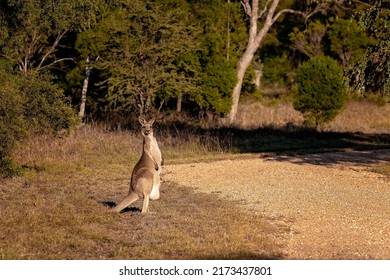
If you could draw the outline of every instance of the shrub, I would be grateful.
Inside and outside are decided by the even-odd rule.
[[[67,129],[78,122],[78,118],[64,98],[63,92],[55,85],[51,81],[50,76],[37,74],[25,76],[21,76],[13,72],[11,66],[0,60],[0,177],[5,177],[17,174],[19,169],[17,165],[12,162],[11,153],[16,143],[29,135],[36,134],[57,132],[63,129]]]
[[[203,108],[214,111],[218,113],[226,113],[230,110],[232,102],[231,97],[231,93],[236,82],[236,75],[234,65],[235,64],[231,62],[227,62],[222,59],[217,58],[213,61],[208,63],[204,72],[201,77],[202,81],[202,85],[203,95],[199,97],[196,101]]]
[[[318,125],[330,121],[338,114],[345,104],[347,97],[345,88],[343,82],[343,69],[336,61],[329,57],[323,56],[316,56],[300,65],[297,70],[297,81],[298,87],[293,99],[294,108],[302,113],[307,124],[311,125],[312,124]]]
[[[264,59],[263,75],[262,79],[265,86],[271,86],[276,88],[281,87],[286,87],[291,85],[292,76],[294,75],[294,71],[293,71],[291,62],[290,62],[286,53],[284,53],[280,56],[267,58]]]
[[[23,77],[21,89],[22,94],[25,96],[26,103],[24,106],[24,111],[25,119],[29,126],[29,130],[33,133],[46,133],[57,132],[63,129],[68,129],[79,121],[74,111],[70,105],[70,101],[66,99],[63,93],[63,90],[53,83],[51,76],[43,74],[35,74]]]
[[[0,60],[0,177],[10,176],[16,173],[16,169],[9,156],[16,142],[26,135],[26,124],[23,117],[23,106],[24,100],[18,89],[19,80],[17,76],[13,75],[11,67]]]

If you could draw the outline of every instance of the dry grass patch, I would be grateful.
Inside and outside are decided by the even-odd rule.
[[[334,120],[324,125],[322,129],[325,131],[338,132],[346,132],[353,133],[357,132],[369,134],[376,133],[388,133],[390,129],[390,104],[379,105],[373,101],[367,100],[355,100],[351,99],[346,106]],[[255,129],[264,127],[283,128],[294,126],[301,126],[303,122],[303,118],[301,114],[293,108],[291,101],[283,100],[272,105],[265,105],[260,102],[255,102],[248,100],[252,102],[244,102],[240,104],[237,117],[237,122],[239,127],[245,129]]]
[[[281,230],[272,226],[262,217],[245,211],[235,202],[222,199],[214,195],[204,194],[166,182],[163,184],[161,200],[151,202],[150,209],[154,214],[143,216],[136,211],[130,211],[119,215],[111,212],[108,206],[120,201],[127,193],[131,170],[141,153],[142,139],[138,132],[128,131],[108,131],[100,127],[85,126],[62,138],[47,136],[30,139],[20,145],[13,156],[15,162],[23,166],[25,171],[22,177],[0,180],[0,259],[276,259],[284,257],[274,238]],[[310,150],[321,151],[349,148],[389,148],[389,132],[381,135],[318,132],[286,126],[283,119],[279,125],[247,131],[239,128],[201,129],[189,126],[172,130],[157,124],[155,133],[167,164],[239,157],[228,152],[270,152]],[[389,174],[388,165],[384,165],[379,171]],[[388,124],[384,122],[379,125],[381,129]],[[139,201],[134,207],[140,207],[143,201]],[[256,113],[256,118],[267,117]]]
[[[281,258],[280,249],[270,238],[272,231],[267,223],[262,217],[248,213],[232,202],[221,199],[213,195],[202,194],[168,183],[163,184],[161,200],[152,202],[150,209],[154,213],[147,215],[141,215],[136,207],[140,207],[142,201],[137,202],[130,210],[121,214],[112,213],[107,206],[112,204],[112,200],[120,201],[127,190],[125,178],[115,187],[109,177],[104,181],[94,181],[94,178],[90,178],[89,184],[74,185],[78,178],[56,182],[50,176],[31,182],[31,186],[25,188],[23,180],[15,179],[3,182],[1,199],[2,213],[0,220],[0,244],[0,259],[246,259]]]
[[[263,217],[248,213],[235,203],[168,183],[163,183],[161,200],[151,202],[150,209],[154,214],[145,216],[131,211],[120,214],[112,213],[109,207],[120,201],[127,193],[131,170],[141,152],[141,137],[137,133],[126,131],[109,132],[99,128],[84,127],[68,137],[58,138],[47,136],[31,139],[23,144],[15,154],[15,160],[26,168],[23,176],[0,181],[0,203],[1,207],[0,226],[0,259],[213,259],[282,258],[279,248],[270,236],[273,230]],[[169,164],[185,154],[187,160],[211,157],[210,154],[223,156],[223,152],[214,149],[210,146],[195,143],[201,139],[183,139],[156,133]],[[142,202],[140,199],[133,207],[140,207]]]

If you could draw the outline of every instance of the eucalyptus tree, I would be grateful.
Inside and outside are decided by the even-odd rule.
[[[326,9],[331,0],[316,1],[316,0],[308,1],[307,9],[303,11],[289,8],[285,4],[292,4],[293,1],[287,1],[273,0],[242,0],[240,1],[249,21],[249,36],[245,50],[238,60],[236,67],[237,82],[232,92],[232,103],[227,120],[230,124],[234,123],[237,114],[238,104],[243,83],[245,74],[252,61],[255,54],[258,50],[266,35],[275,22],[284,14],[288,13],[302,15],[306,20],[315,14]]]

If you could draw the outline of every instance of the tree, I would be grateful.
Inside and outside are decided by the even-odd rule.
[[[51,133],[66,129],[77,123],[77,119],[71,107],[63,95],[62,90],[51,82],[52,78],[46,74],[42,73],[36,73],[33,75],[26,75],[14,72],[12,63],[0,59],[0,177],[12,175],[17,172],[17,166],[12,163],[10,155],[15,144],[27,136],[42,133]]]
[[[330,26],[328,32],[330,43],[330,50],[337,55],[342,63],[343,69],[346,70],[350,64],[355,62],[357,58],[361,57],[363,53],[369,42],[369,38],[364,31],[359,28],[356,22],[352,19],[342,19],[340,18],[335,20]]]
[[[329,57],[325,56],[316,56],[305,62],[298,67],[297,74],[297,78],[298,88],[293,100],[293,104],[295,109],[301,112],[304,116],[306,123],[317,125],[332,120],[339,112],[345,104],[347,97],[343,82],[343,69],[336,61]]]
[[[323,55],[323,49],[322,40],[327,30],[326,26],[317,20],[309,23],[308,27],[304,31],[300,31],[297,27],[294,27],[293,32],[289,34],[290,39],[293,43],[292,48],[304,54],[309,58],[320,55]]]
[[[207,111],[219,114],[229,112],[231,105],[231,92],[236,81],[235,66],[239,55],[244,49],[242,42],[247,40],[247,32],[245,24],[245,19],[241,11],[240,3],[231,1],[221,0],[213,1],[198,1],[193,4],[194,22],[202,27],[202,34],[196,38],[199,43],[199,48],[197,55],[199,63],[200,81],[200,90],[192,98],[201,111]]]
[[[245,74],[257,50],[259,49],[260,45],[273,24],[278,20],[281,15],[288,13],[301,14],[306,20],[316,13],[325,9],[328,1],[317,4],[312,8],[309,7],[305,12],[286,8],[278,10],[280,0],[270,0],[266,1],[260,10],[259,0],[241,0],[241,2],[245,12],[249,19],[249,36],[246,47],[244,52],[238,61],[236,68],[237,78],[237,82],[232,93],[232,105],[228,117],[228,121],[231,125],[235,121],[241,89],[242,87]],[[262,23],[258,23],[260,19]]]
[[[201,76],[202,80],[202,93],[199,97],[198,103],[201,105],[202,109],[207,109],[210,111],[214,111],[218,113],[225,113],[229,111],[231,104],[230,92],[234,85],[236,79],[234,71],[234,64],[230,63],[221,57],[219,59],[215,59],[208,63]]]
[[[80,34],[77,45],[79,52],[88,53],[95,57],[99,56],[99,60],[95,66],[110,73],[104,83],[109,88],[106,98],[109,110],[136,110],[140,105],[147,110],[153,110],[156,99],[168,100],[169,98],[176,97],[184,91],[194,90],[193,86],[185,76],[191,72],[186,63],[190,53],[195,51],[196,45],[192,39],[193,27],[186,22],[187,12],[179,2],[174,0],[163,3],[125,0],[111,8],[111,12],[107,13],[100,23],[94,28]]]
[[[66,1],[54,0],[6,0],[1,2],[0,17],[0,21],[2,24],[0,31],[0,53],[2,57],[18,66],[20,72],[27,74],[30,70],[40,71],[44,69],[50,68],[64,61],[73,59],[70,57],[59,57],[60,42],[72,31],[80,30],[94,23],[96,14],[98,0],[70,0]]]

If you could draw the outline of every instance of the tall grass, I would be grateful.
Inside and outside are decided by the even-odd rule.
[[[142,148],[142,137],[138,131],[128,130],[110,130],[102,126],[96,125],[92,126],[86,125],[74,130],[68,135],[61,137],[50,135],[44,135],[28,139],[18,145],[13,156],[14,160],[28,171],[32,172],[45,170],[54,173],[59,173],[76,171],[78,172],[92,167],[112,164],[123,165],[130,165],[134,164],[141,154]],[[164,156],[166,163],[178,162],[184,159],[209,157],[211,155],[223,154],[226,150],[221,144],[218,138],[212,135],[198,135],[189,129],[181,130],[163,128],[155,128],[154,132]]]

